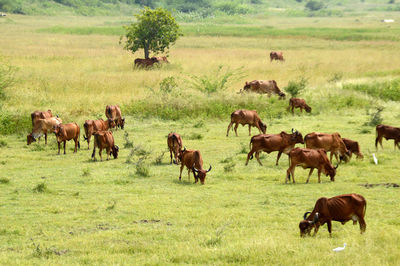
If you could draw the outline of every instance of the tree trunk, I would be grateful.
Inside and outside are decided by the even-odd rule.
[[[149,51],[148,46],[146,41],[144,47],[145,59],[149,59]]]

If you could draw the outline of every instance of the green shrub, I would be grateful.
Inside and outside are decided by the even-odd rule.
[[[375,82],[359,84],[347,84],[343,85],[343,89],[357,91],[366,93],[372,96],[375,96],[385,100],[400,101],[400,78],[389,81],[379,82]]]
[[[380,124],[382,124],[383,120],[382,116],[381,118],[381,112],[385,109],[382,107],[376,107],[376,111],[370,114],[370,116],[369,120],[365,123],[363,124],[366,125],[372,126],[374,127]]]
[[[161,92],[165,93],[169,93],[176,88],[177,88],[178,85],[175,78],[176,77],[170,76],[166,78],[165,78],[159,83],[160,89]]]
[[[0,184],[7,184],[11,181],[7,178],[5,177],[3,177],[1,178],[0,179]]]
[[[305,8],[311,11],[316,11],[322,9],[324,6],[325,5],[321,2],[319,1],[311,0],[306,3]]]
[[[38,193],[43,193],[48,192],[48,190],[47,185],[43,182],[38,184],[33,188],[33,192]]]
[[[143,161],[139,161],[136,166],[136,174],[142,177],[148,177],[150,176],[150,172],[148,167]]]
[[[288,84],[284,89],[287,92],[292,96],[290,97],[296,97],[304,90],[307,85],[308,81],[304,76],[302,76],[297,79],[299,80],[294,81],[290,80]]]

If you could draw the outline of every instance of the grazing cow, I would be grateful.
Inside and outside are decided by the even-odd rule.
[[[270,62],[272,62],[274,60],[281,61],[285,61],[285,60],[283,56],[283,52],[281,52],[271,51],[270,54]]]
[[[305,169],[310,167],[310,171],[306,183],[308,183],[311,175],[314,169],[317,168],[318,170],[318,182],[321,182],[320,178],[321,172],[325,174],[330,176],[330,181],[335,181],[336,170],[337,166],[333,167],[329,161],[327,156],[325,150],[321,149],[313,149],[293,148],[289,153],[289,168],[287,169],[286,182],[290,179],[291,174],[293,179],[293,183],[295,183],[294,175],[294,171],[296,166],[301,166]]]
[[[323,197],[318,199],[312,212],[307,212],[304,215],[304,220],[299,223],[300,235],[302,236],[309,235],[313,227],[314,229],[314,236],[318,231],[319,227],[327,223],[327,225],[330,236],[332,232],[332,220],[340,222],[344,224],[352,219],[354,225],[359,221],[360,230],[362,234],[366,229],[366,224],[364,218],[366,210],[366,200],[362,195],[356,194],[345,194],[329,198]],[[311,214],[307,217],[309,213]]]
[[[304,144],[302,134],[292,129],[292,134],[288,134],[283,131],[279,134],[263,134],[257,135],[252,137],[250,141],[250,151],[247,156],[246,165],[248,165],[248,161],[253,158],[253,154],[255,151],[256,155],[255,156],[260,165],[262,164],[259,158],[259,153],[262,151],[269,153],[274,151],[278,151],[278,153],[276,161],[276,165],[278,165],[278,162],[282,153],[288,154],[294,147],[298,143]]]
[[[57,117],[50,117],[48,118],[43,119],[37,118],[35,118],[35,122],[32,131],[28,136],[27,134],[27,145],[30,145],[31,143],[36,141],[36,139],[40,139],[40,138],[43,134],[45,137],[45,144],[47,144],[47,134],[53,132],[53,127],[62,123],[61,119]]]
[[[382,149],[383,149],[382,142],[382,138],[385,138],[386,140],[393,139],[394,141],[394,149],[396,149],[396,145],[400,150],[399,141],[400,143],[400,128],[381,124],[376,126],[376,138],[375,145],[377,150],[378,148],[378,141],[380,144]]]
[[[330,151],[330,162],[332,162],[333,154],[339,163],[338,154],[341,162],[343,159],[346,163],[348,161],[350,153],[347,149],[339,133],[330,134],[313,132],[313,133],[308,134],[304,137],[304,141],[306,145],[306,148],[317,149],[323,149],[327,152]]]
[[[180,135],[176,133],[172,133],[172,132],[168,134],[167,143],[169,149],[171,161],[170,163],[171,165],[173,161],[176,164],[180,163],[179,162],[179,154],[181,151],[183,145],[182,144],[182,140]],[[172,154],[174,154],[174,161],[172,158]]]
[[[60,145],[62,141],[64,144],[64,154],[66,154],[66,150],[65,149],[66,145],[66,141],[73,139],[75,143],[74,153],[78,152],[77,151],[77,147],[81,148],[80,147],[80,140],[79,142],[80,134],[80,127],[75,123],[70,123],[66,124],[61,124],[57,125],[53,128],[57,139],[58,145],[58,154],[60,154]]]
[[[163,56],[159,57],[153,57],[150,59],[154,60],[154,59],[158,61],[156,62],[161,64],[164,63],[169,63],[169,61],[168,61],[166,56]]]
[[[95,162],[96,160],[95,155],[96,147],[100,148],[99,149],[99,155],[102,162],[102,150],[106,148],[107,156],[107,160],[109,160],[109,156],[110,156],[112,152],[114,159],[117,159],[119,150],[119,148],[114,142],[114,138],[111,131],[98,131],[93,134],[94,138],[94,146],[92,156]]]
[[[31,113],[32,126],[36,125],[35,124],[35,121],[38,119],[43,119],[53,117],[51,110],[50,109],[47,111],[35,111]]]
[[[180,152],[179,157],[181,163],[179,180],[181,180],[182,171],[185,165],[187,167],[188,171],[188,178],[190,181],[190,171],[192,171],[195,179],[195,183],[197,183],[200,178],[201,185],[202,184],[204,184],[206,176],[207,173],[212,170],[211,164],[208,170],[205,170],[201,167],[203,167],[203,162],[202,157],[199,151],[197,150],[186,150],[186,148],[184,148],[184,150]]]
[[[150,58],[144,59],[138,58],[134,60],[134,64],[136,67],[140,67],[145,68],[152,67],[154,63],[158,63],[158,59],[155,57]]]
[[[292,98],[289,100],[289,104],[288,109],[289,111],[291,107],[291,111],[293,115],[294,113],[294,108],[300,108],[301,112],[305,109],[307,113],[310,113],[312,109],[311,107],[307,105],[304,99],[296,98]]]
[[[105,121],[102,119],[98,120],[86,120],[84,124],[84,129],[85,133],[84,138],[88,143],[88,150],[89,148],[91,136],[96,132],[99,131],[106,131],[110,129],[115,127],[115,123],[113,120],[109,119],[106,121]]]
[[[116,123],[115,124],[113,127],[117,126],[117,128],[119,127],[124,130],[125,118],[126,117],[122,117],[122,115],[120,107],[117,105],[107,105],[106,108],[105,114],[107,118],[112,120]]]
[[[275,80],[267,80],[269,81],[263,80],[254,80],[250,82],[247,82],[246,80],[244,88],[238,93],[245,92],[253,92],[263,94],[268,94],[268,96],[271,96],[271,94],[275,94],[279,95],[279,99],[284,99],[286,95],[279,89]]]
[[[235,124],[234,131],[235,129],[236,136],[238,136],[237,131],[239,124],[243,126],[247,124],[249,127],[249,136],[251,136],[251,127],[257,127],[261,134],[261,131],[264,135],[266,132],[267,126],[261,120],[259,116],[255,110],[248,110],[240,109],[242,110],[237,110],[232,113],[231,116],[231,121],[229,125],[228,124],[227,135],[225,136],[228,136],[230,128],[231,128],[233,124]]]
[[[343,141],[346,146],[346,147],[350,153],[350,155],[349,157],[351,158],[353,153],[356,154],[358,160],[359,159],[363,159],[364,157],[360,150],[359,142],[351,140],[346,138],[342,138]]]

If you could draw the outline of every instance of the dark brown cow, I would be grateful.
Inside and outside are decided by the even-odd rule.
[[[281,52],[271,51],[270,54],[270,62],[274,61],[272,60],[284,61],[285,61],[285,60],[283,56],[283,52]]]
[[[295,183],[294,175],[294,171],[296,166],[301,166],[305,169],[310,167],[310,171],[306,183],[308,183],[311,175],[314,169],[317,168],[318,170],[318,182],[321,182],[320,178],[321,172],[325,174],[330,176],[330,181],[335,181],[336,170],[337,166],[333,167],[329,161],[327,156],[325,150],[321,149],[316,150],[312,149],[294,148],[289,153],[289,168],[287,169],[286,182],[289,180],[291,175],[293,179],[293,183]]]
[[[393,139],[394,141],[394,149],[396,149],[396,145],[400,150],[399,141],[400,143],[400,128],[386,125],[377,125],[376,128],[376,138],[375,145],[377,150],[378,148],[378,141],[381,146],[382,150],[383,149],[382,142],[382,138],[385,138],[386,140]]]
[[[201,167],[203,167],[203,162],[202,157],[199,151],[197,150],[186,150],[186,148],[179,154],[179,158],[181,162],[180,173],[179,180],[181,180],[182,171],[185,165],[187,167],[188,171],[188,178],[190,181],[190,171],[192,171],[195,179],[195,183],[197,183],[200,178],[201,185],[202,184],[204,184],[206,176],[207,173],[212,170],[211,164],[208,170],[205,170]]]
[[[302,113],[304,108],[308,114],[309,113],[310,113],[312,109],[311,107],[307,105],[304,99],[296,98],[292,98],[289,100],[289,104],[288,109],[289,111],[291,107],[291,111],[293,115],[294,113],[294,108],[300,108],[300,109]]]
[[[85,133],[84,138],[88,143],[88,150],[89,148],[91,136],[96,132],[99,131],[106,131],[110,129],[115,127],[115,124],[113,120],[109,119],[106,121],[105,121],[102,119],[98,120],[86,120],[84,124],[84,129]]]
[[[359,142],[351,140],[346,138],[342,138],[343,141],[346,146],[346,147],[350,153],[350,158],[351,158],[353,153],[356,154],[358,160],[359,159],[363,159],[364,157],[360,150]]]
[[[117,126],[117,128],[119,127],[122,129],[124,129],[125,119],[122,115],[120,107],[117,105],[107,105],[106,108],[105,114],[107,118],[112,120],[116,123],[115,124],[113,127]]]
[[[40,138],[43,134],[45,137],[45,144],[47,144],[47,134],[53,132],[53,127],[62,123],[61,119],[57,117],[48,117],[50,118],[40,119],[35,119],[34,125],[32,131],[28,136],[27,134],[27,145],[29,145],[37,139],[40,141]]]
[[[155,57],[151,57],[153,58],[144,59],[138,58],[134,60],[134,65],[137,67],[147,68],[152,67],[154,63],[158,63],[158,59]]]
[[[281,99],[285,98],[286,95],[279,89],[275,80],[267,80],[269,81],[263,80],[254,80],[250,82],[247,82],[246,80],[244,88],[238,93],[245,92],[251,92],[263,94],[268,94],[268,96],[271,96],[272,94],[276,94],[280,96],[279,98]]]
[[[179,163],[179,153],[180,153],[183,146],[182,144],[182,140],[180,135],[176,133],[169,133],[167,139],[167,144],[169,149],[171,162],[170,163],[171,165],[174,161],[175,165]],[[174,154],[174,160],[171,158],[173,158],[172,154]]]
[[[354,225],[359,221],[360,230],[362,234],[366,229],[366,224],[364,218],[366,210],[366,200],[362,195],[356,194],[345,194],[329,198],[323,197],[318,199],[312,212],[307,212],[304,215],[304,220],[299,223],[300,235],[302,236],[309,235],[313,227],[314,229],[314,236],[318,231],[319,227],[327,223],[327,225],[330,236],[332,232],[332,221],[337,221],[344,224],[352,219]],[[311,214],[307,217],[309,213]]]
[[[97,146],[99,149],[99,155],[102,162],[102,149],[106,149],[107,156],[107,160],[109,160],[109,156],[110,156],[112,152],[114,159],[117,159],[119,150],[119,148],[114,142],[114,138],[111,131],[98,131],[93,134],[94,138],[94,146],[93,150],[92,157],[96,162],[95,154]]]
[[[269,153],[274,151],[278,151],[278,153],[276,161],[276,165],[278,165],[278,162],[282,153],[288,154],[294,147],[298,143],[304,144],[303,138],[301,133],[292,130],[292,134],[288,134],[283,131],[279,134],[263,134],[257,135],[252,137],[250,141],[250,151],[247,156],[246,165],[248,165],[248,161],[253,158],[253,154],[255,151],[256,155],[255,156],[260,165],[262,164],[259,158],[259,153],[262,151]]]
[[[153,60],[157,60],[157,62],[161,64],[164,63],[169,63],[169,61],[168,61],[166,56],[163,56],[159,57],[154,57],[150,58]]]
[[[237,110],[232,113],[231,116],[231,121],[228,127],[226,136],[228,136],[230,128],[231,128],[233,124],[235,124],[234,131],[235,129],[236,136],[238,136],[237,131],[239,124],[243,126],[247,124],[249,127],[249,136],[251,136],[251,127],[257,127],[261,134],[261,131],[264,135],[266,132],[267,126],[261,120],[259,116],[255,110],[248,110],[240,109],[242,110]]]
[[[330,152],[330,163],[331,161],[334,154],[337,161],[339,163],[338,154],[341,162],[343,159],[346,163],[348,161],[350,153],[347,149],[339,133],[328,134],[324,133],[313,132],[313,133],[308,134],[303,138],[307,148],[316,149],[323,149],[327,152]]]
[[[35,111],[31,113],[32,126],[36,125],[35,124],[35,121],[38,119],[43,119],[53,117],[51,110],[50,109],[47,111]]]
[[[66,141],[73,139],[75,143],[74,153],[78,152],[77,151],[77,147],[81,148],[80,147],[80,140],[79,142],[80,134],[80,127],[75,123],[70,123],[66,124],[61,124],[54,127],[54,132],[56,135],[57,140],[58,144],[58,154],[60,154],[60,145],[62,141],[64,144],[64,154],[66,154],[66,150],[65,149],[66,145]]]

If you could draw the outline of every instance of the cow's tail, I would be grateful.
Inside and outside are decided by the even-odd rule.
[[[76,123],[76,125],[78,128],[78,147],[80,150],[80,132],[79,127]]]
[[[85,121],[84,125],[84,129],[85,133],[83,136],[84,138],[85,139],[83,140],[88,142],[88,132],[89,128],[88,130],[88,125]]]
[[[111,111],[111,107],[109,106],[107,106],[107,110],[106,110],[109,116],[111,117],[112,113]]]
[[[95,134],[92,136],[94,137],[93,146],[93,151],[91,157],[91,158],[95,158],[95,155],[97,143],[97,135]]]

